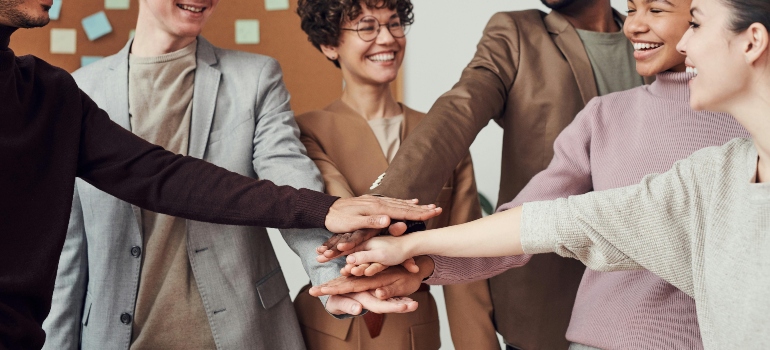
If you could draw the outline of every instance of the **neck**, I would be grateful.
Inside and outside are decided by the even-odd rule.
[[[389,84],[373,85],[351,83],[347,83],[342,95],[341,100],[367,120],[392,117],[396,116],[403,113],[400,106],[392,95]]]
[[[180,36],[174,35],[165,30],[163,30],[151,14],[144,14],[141,6],[140,13],[137,21],[136,30],[131,49],[131,54],[141,57],[153,57],[177,51],[191,44],[198,37],[194,36]]]
[[[747,93],[745,97],[735,102],[730,110],[730,112],[746,129],[751,135],[759,158],[757,166],[756,182],[770,182],[770,117],[767,112],[770,108],[770,89],[759,94],[753,93]]]
[[[8,48],[9,47],[10,39],[11,35],[19,28],[6,26],[4,25],[0,25],[0,50],[4,50]]]
[[[576,1],[570,6],[558,10],[557,12],[563,16],[577,29],[599,32],[618,32],[620,29],[614,18],[613,11],[609,0],[598,0],[596,1]]]

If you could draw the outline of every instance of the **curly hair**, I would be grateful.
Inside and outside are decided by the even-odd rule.
[[[321,45],[338,46],[342,26],[344,22],[354,20],[362,13],[362,4],[371,9],[387,9],[396,11],[403,25],[410,25],[414,22],[413,7],[411,0],[298,0],[297,14],[301,17],[301,28],[308,36],[308,40],[320,51]],[[334,64],[339,68],[339,62],[333,60]]]

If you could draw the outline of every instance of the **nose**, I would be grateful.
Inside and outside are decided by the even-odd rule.
[[[680,40],[676,47],[677,51],[681,54],[687,56],[686,50],[687,42],[689,41],[689,37],[691,36],[693,31],[692,27],[688,29]]]
[[[638,12],[633,15],[628,16],[624,22],[623,29],[627,37],[632,38],[633,36],[648,32],[649,31],[649,27],[642,12]]]
[[[395,39],[392,35],[390,31],[387,27],[387,25],[382,25],[380,28],[376,39],[376,43],[382,45],[386,45],[391,43],[395,41]]]

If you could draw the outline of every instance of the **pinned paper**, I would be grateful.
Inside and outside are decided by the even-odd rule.
[[[258,44],[260,41],[260,35],[259,20],[235,20],[235,40],[236,44]]]
[[[57,28],[51,29],[50,36],[50,49],[51,53],[66,54],[72,54],[76,53],[76,45],[77,31],[74,29],[66,29]]]
[[[83,27],[89,40],[93,41],[107,34],[112,32],[112,28],[103,10],[94,14],[83,19],[82,22]]]
[[[265,6],[267,11],[284,10],[288,10],[289,8],[289,1],[287,0],[265,0]]]
[[[128,0],[105,0],[104,4],[105,9],[118,10],[125,10],[129,9],[129,5],[130,1]]]
[[[100,60],[104,57],[102,56],[82,56],[81,59],[81,67],[84,67],[90,64]]]
[[[61,8],[62,4],[62,0],[53,0],[53,3],[48,12],[50,20],[58,20],[60,16]]]

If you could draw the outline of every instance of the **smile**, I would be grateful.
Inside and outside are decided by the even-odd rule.
[[[188,5],[181,4],[177,4],[177,8],[178,7],[181,9],[189,11],[195,13],[200,13],[204,11],[205,9],[205,7],[196,7]]]
[[[688,73],[692,73],[696,75],[698,74],[698,72],[697,68],[690,66],[686,66],[686,72]]]
[[[661,43],[633,43],[634,50],[637,51],[643,51],[655,49],[660,47],[664,45]]]
[[[380,53],[372,55],[367,57],[370,61],[378,62],[382,62],[393,61],[395,58],[395,53],[393,52],[389,52],[387,53]]]

